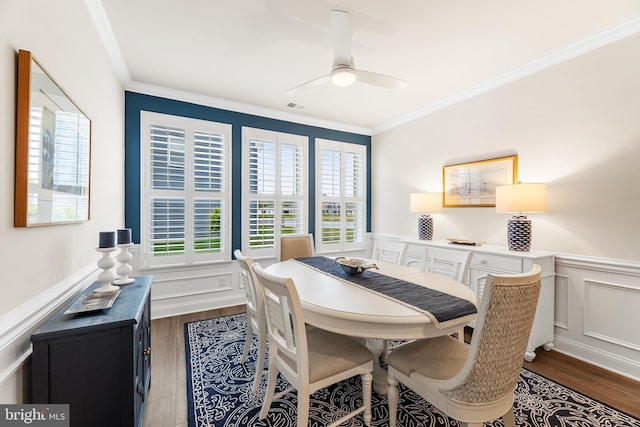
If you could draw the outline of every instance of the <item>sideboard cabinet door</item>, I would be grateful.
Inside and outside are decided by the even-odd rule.
[[[133,284],[121,286],[121,291],[111,308],[103,310],[79,314],[63,314],[74,301],[72,301],[55,314],[32,335],[33,350],[32,365],[33,403],[42,404],[50,403],[70,405],[70,423],[72,427],[94,426],[99,427],[141,427],[144,405],[150,382],[150,293],[152,276],[139,276]],[[102,284],[96,282],[84,291],[82,295],[90,293]]]

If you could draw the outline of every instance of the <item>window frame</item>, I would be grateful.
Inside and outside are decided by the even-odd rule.
[[[300,201],[302,205],[302,220],[299,226],[299,233],[308,233],[309,227],[310,198],[309,193],[309,136],[266,130],[242,125],[242,181],[241,202],[242,234],[241,245],[243,253],[254,258],[277,258],[279,251],[279,239],[282,233],[279,226],[275,225],[281,224],[281,213],[279,208],[284,201]],[[251,163],[250,140],[268,141],[275,144],[275,179],[273,196],[262,194],[257,198],[250,190],[250,171]],[[257,199],[265,200],[269,199],[274,201],[274,247],[251,248],[250,243],[251,236],[250,231],[251,222],[250,207],[250,202]],[[282,194],[281,180],[282,176],[280,147],[284,144],[293,144],[302,147],[302,182],[300,186],[301,195],[286,195]]]
[[[367,146],[361,144],[317,138],[315,142],[315,213],[315,225],[316,237],[315,248],[318,253],[327,252],[339,252],[361,250],[366,249],[367,219],[368,193],[367,170],[368,165]],[[336,244],[323,243],[323,203],[325,202],[338,202],[342,208],[348,203],[359,203],[361,207],[361,221],[357,224],[359,239],[352,242],[347,241],[346,209],[341,209],[340,216],[340,242]],[[341,156],[340,181],[340,196],[323,196],[323,161],[322,154],[323,150],[330,150],[340,152]],[[358,178],[360,183],[359,197],[348,197],[346,190],[347,181],[345,164],[346,160],[345,154],[350,152],[357,154],[361,159],[360,169]]]
[[[143,266],[148,267],[207,263],[227,261],[231,259],[232,249],[232,220],[231,216],[232,194],[231,172],[232,162],[232,125],[224,123],[140,110],[140,242]],[[185,187],[181,190],[159,190],[151,188],[151,154],[150,137],[152,125],[177,128],[185,131],[184,172]],[[185,206],[185,251],[179,254],[153,255],[151,248],[151,202],[154,197],[178,200],[184,200]],[[220,191],[197,191],[194,184],[195,168],[194,133],[204,133],[221,135],[224,139],[222,143],[224,156],[222,177],[223,183]],[[194,248],[195,236],[195,200],[218,200],[222,201],[220,229],[221,237],[221,248],[219,252],[197,253]]]

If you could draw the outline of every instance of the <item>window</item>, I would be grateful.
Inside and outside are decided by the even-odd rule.
[[[321,251],[340,251],[363,248],[365,243],[366,211],[366,147],[362,145],[317,139],[315,148],[316,156],[316,231],[320,237],[316,239],[316,250]]]
[[[229,186],[231,125],[147,112],[141,112],[141,240],[146,265],[160,265],[204,262],[230,259],[230,193]]]
[[[243,127],[242,133],[243,143],[243,190],[242,203],[243,233],[242,251],[254,257],[259,256],[277,256],[277,243],[282,234],[308,233],[307,160],[308,138],[301,136]]]

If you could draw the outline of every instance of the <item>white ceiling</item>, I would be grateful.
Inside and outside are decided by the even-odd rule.
[[[303,122],[325,121],[349,126],[375,133],[420,115],[456,102],[640,31],[640,0],[543,0],[529,1],[495,0],[470,1],[456,0],[334,0],[114,0],[102,1],[84,0],[126,88],[151,92],[168,90],[187,98],[195,96],[205,99],[209,105],[230,103],[236,111],[252,105],[275,117],[297,117]],[[352,32],[352,54],[357,68],[394,76],[409,81],[408,86],[399,92],[359,83],[343,89],[327,83],[292,96],[283,94],[287,89],[329,73],[333,57],[329,27],[330,9],[346,10],[350,13]],[[304,110],[285,107],[289,102],[304,105]]]

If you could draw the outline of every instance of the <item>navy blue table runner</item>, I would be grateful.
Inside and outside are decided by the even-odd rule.
[[[353,283],[429,313],[439,322],[444,322],[477,313],[476,306],[471,302],[461,298],[400,279],[388,276],[366,269],[361,275],[353,276],[346,273],[339,264],[329,258],[321,256],[297,258],[295,260],[342,279]]]

